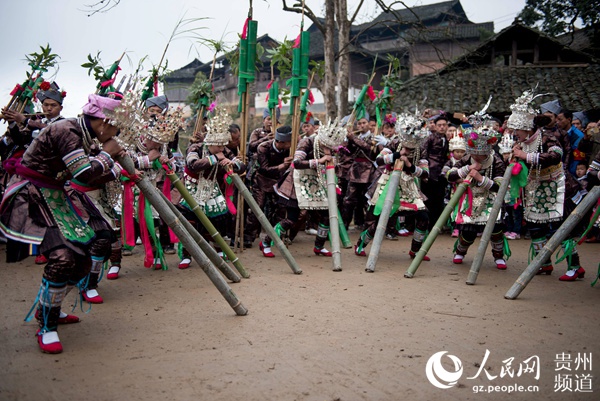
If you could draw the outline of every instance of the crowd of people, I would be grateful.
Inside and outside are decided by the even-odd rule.
[[[124,147],[114,115],[124,101],[123,94],[91,95],[78,118],[61,117],[63,94],[56,85],[37,94],[43,113],[27,115],[5,107],[1,114],[10,125],[0,141],[3,176],[0,230],[8,244],[6,254],[9,264],[34,255],[36,263],[45,264],[40,289],[30,314],[39,322],[37,341],[43,353],[62,353],[57,325],[78,322],[80,318],[62,311],[63,298],[76,286],[83,302],[103,303],[97,288],[105,267],[108,281],[119,278],[121,260],[140,242],[144,248],[144,267],[167,270],[165,254],[180,252],[179,269],[190,268],[191,256],[134,185],[142,172],[171,200],[172,187],[164,171],[175,170],[214,226],[233,245],[237,239],[246,248],[257,248],[263,257],[274,258],[273,239],[263,233],[258,217],[239,202],[230,174],[243,175],[253,197],[279,235],[290,246],[301,231],[316,236],[311,254],[330,258],[333,252],[328,249],[330,204],[327,196],[325,171],[334,167],[341,229],[359,231],[353,251],[357,257],[367,256],[367,246],[374,237],[387,192],[396,192],[385,234],[387,240],[413,236],[407,254],[413,259],[458,186],[465,181],[469,184],[444,226],[456,240],[450,265],[463,263],[470,246],[483,231],[507,169],[511,171],[510,186],[504,197],[504,208],[495,222],[490,242],[496,268],[506,270],[511,253],[508,241],[530,237],[532,255],[538,254],[552,235],[598,181],[600,154],[598,123],[586,121],[586,115],[563,109],[557,100],[542,104],[540,114],[534,106],[535,94],[526,90],[511,107],[512,113],[502,121],[485,113],[488,105],[470,115],[440,111],[386,113],[378,120],[363,112],[321,125],[310,113],[297,131],[279,122],[281,116],[265,111],[262,125],[249,134],[247,149],[240,149],[240,129],[221,107],[192,136],[189,146],[181,152],[170,118],[174,115],[164,95],[146,99],[142,115],[147,123],[131,146]],[[571,282],[585,277],[575,245],[592,219],[592,210],[563,244],[569,269],[558,279]],[[210,243],[213,239],[184,198],[172,197],[177,209]],[[137,174],[128,174],[114,159],[128,155],[133,159]],[[236,216],[243,207],[244,231],[237,234]],[[538,274],[551,274],[554,266],[549,258],[540,269]],[[599,243],[598,221],[586,241]],[[399,185],[390,187],[391,172],[400,171]]]

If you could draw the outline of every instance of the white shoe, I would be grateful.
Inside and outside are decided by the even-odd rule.
[[[110,267],[107,274],[107,279],[110,280],[114,280],[118,278],[119,277],[118,274],[120,270],[120,266],[116,266],[116,265]]]
[[[314,235],[316,236],[318,232],[317,231],[317,230],[313,228],[309,228],[305,230],[305,233],[309,235]]]

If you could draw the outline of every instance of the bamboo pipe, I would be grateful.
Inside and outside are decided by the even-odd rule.
[[[197,216],[201,223],[207,230],[214,240],[241,275],[245,278],[249,278],[249,274],[245,269],[239,259],[220,234],[216,229],[208,217],[204,213],[196,201],[176,174],[172,172],[166,172],[167,176],[189,205],[193,213]]]
[[[169,208],[181,222],[183,226],[192,237],[194,240],[200,247],[204,253],[219,270],[231,281],[237,283],[241,281],[240,276],[220,257],[216,251],[202,236],[170,201],[166,197],[163,193],[159,191],[161,196]]]
[[[444,209],[442,213],[426,239],[423,243],[420,249],[416,254],[406,273],[403,276],[407,278],[412,278],[427,253],[444,226],[452,211],[470,184],[470,180],[466,180],[460,184]]]
[[[222,295],[227,301],[236,314],[240,316],[246,315],[248,311],[210,261],[195,242],[189,233],[183,228],[182,224],[166,205],[161,197],[157,194],[157,190],[154,185],[150,183],[146,177],[136,182],[137,187],[144,193],[144,195],[155,208],[163,220],[174,232],[183,244],[190,252],[192,256]],[[116,159],[123,168],[131,175],[135,175],[135,168],[133,162],[129,156],[117,156]]]
[[[471,265],[466,284],[471,285],[475,285],[492,233],[499,213],[504,202],[504,198],[509,186],[511,176],[512,172],[512,168],[507,167],[501,184],[496,196],[492,209],[480,240],[477,252]]]
[[[378,221],[374,238],[373,238],[371,250],[365,270],[367,272],[374,272],[378,259],[381,246],[390,216],[400,178],[400,176],[403,166],[403,162],[399,159],[394,162],[394,169],[387,183],[388,188],[384,202]]]
[[[588,211],[595,205],[600,196],[600,186],[595,186],[585,197],[554,234],[548,241],[544,247],[523,272],[504,296],[507,299],[516,299],[538,272],[543,263],[547,260],[562,243]]]
[[[332,253],[333,271],[342,271],[341,259],[340,238],[337,201],[337,196],[335,176],[335,168],[333,163],[329,161],[326,168],[327,189],[329,218],[330,236],[330,240],[332,248]]]
[[[262,227],[272,239],[277,247],[292,270],[296,274],[301,274],[302,271],[285,245],[269,222],[264,213],[256,202],[238,174],[234,173],[230,175],[240,194],[248,203],[250,208],[259,221]]]

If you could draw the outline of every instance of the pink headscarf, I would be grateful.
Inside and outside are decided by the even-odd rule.
[[[90,116],[104,119],[107,118],[104,111],[112,111],[120,104],[120,100],[115,99],[101,96],[94,94],[90,94],[88,97],[88,102],[83,108],[83,113]]]

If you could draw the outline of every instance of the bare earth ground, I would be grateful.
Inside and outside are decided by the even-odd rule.
[[[142,267],[141,249],[125,259],[120,279],[99,284],[105,304],[94,306],[89,314],[76,310],[83,322],[59,327],[65,353],[53,356],[40,353],[34,336],[36,323],[23,321],[39,287],[42,268],[33,264],[33,257],[19,264],[5,264],[4,245],[0,245],[1,330],[0,335],[0,400],[375,400],[428,400],[438,397],[448,400],[507,399],[506,393],[474,393],[473,386],[539,385],[538,392],[510,394],[513,399],[534,400],[597,399],[600,392],[600,325],[597,312],[600,286],[589,287],[600,260],[600,244],[581,245],[582,263],[589,275],[581,282],[563,283],[557,280],[567,267],[563,261],[551,276],[537,276],[516,301],[502,298],[525,267],[529,241],[511,241],[513,252],[508,271],[497,271],[489,254],[486,258],[476,286],[464,284],[478,241],[462,266],[451,265],[452,240],[448,235],[440,236],[429,254],[433,260],[422,264],[413,280],[402,277],[410,262],[407,253],[410,240],[385,241],[375,274],[364,273],[365,258],[355,257],[350,249],[343,251],[343,272],[332,272],[331,259],[309,255],[313,238],[301,233],[290,249],[303,270],[303,275],[294,275],[277,251],[275,260],[261,257],[256,246],[240,255],[252,278],[230,286],[250,312],[247,316],[237,316],[198,266],[179,271],[175,255],[169,255],[169,271],[153,271]],[[554,392],[555,378],[556,370],[556,355],[565,352],[574,360],[577,353],[592,353],[592,393]],[[424,371],[429,357],[442,350],[461,359],[464,371],[456,386],[443,390],[432,386]],[[539,381],[530,373],[516,374],[523,361],[534,355],[540,357]],[[491,352],[485,366],[494,379],[477,374],[487,349]],[[499,375],[508,358],[513,358],[514,377]],[[454,369],[446,355],[443,364],[449,372]],[[70,293],[65,304],[72,305],[76,296]],[[576,390],[574,375],[570,388]]]

